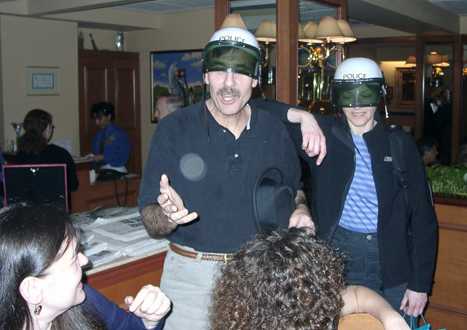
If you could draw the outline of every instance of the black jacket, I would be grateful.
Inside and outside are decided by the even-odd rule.
[[[15,159],[15,163],[22,164],[53,164],[62,163],[66,164],[67,176],[67,185],[69,191],[77,191],[79,184],[76,171],[76,166],[72,157],[67,150],[59,146],[52,144],[48,144],[44,150],[37,154],[30,153],[26,153],[22,151],[19,151]]]
[[[437,220],[427,189],[425,171],[413,139],[407,134],[403,134],[403,153],[408,173],[408,204],[398,177],[393,168],[389,142],[389,128],[379,123],[373,129],[364,135],[371,158],[379,209],[377,231],[383,282],[384,287],[389,288],[407,282],[409,289],[419,292],[430,292],[435,265],[437,242]],[[340,218],[355,169],[355,159],[353,141],[347,123],[343,118],[325,117],[316,116],[325,135],[328,153],[320,167],[315,165],[315,161],[302,153],[302,157],[311,170],[306,184],[311,190],[310,202],[313,219],[317,227],[317,236],[327,240],[331,240]],[[299,129],[291,127],[293,139],[299,149],[302,143]]]

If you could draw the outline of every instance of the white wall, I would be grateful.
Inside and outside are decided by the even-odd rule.
[[[408,33],[401,31],[380,26],[369,24],[352,24],[352,29],[357,38],[375,38],[386,37],[407,36],[414,36],[414,34]]]
[[[68,139],[72,141],[73,150],[78,154],[79,148],[78,52],[77,47],[78,32],[82,31],[85,38],[84,48],[92,49],[88,33],[92,33],[99,49],[115,50],[114,41],[115,31],[99,29],[78,29],[77,23],[3,15],[0,19],[1,81],[0,86],[3,97],[0,105],[4,120],[0,117],[0,140],[4,138],[4,143],[0,141],[2,148],[15,137],[10,122],[21,122],[28,110],[38,107],[48,111],[53,115],[56,128],[54,139]],[[214,21],[213,8],[195,11],[171,13],[159,17],[162,28],[157,30],[144,30],[132,32],[125,32],[125,51],[140,52],[141,121],[142,158],[145,162],[150,139],[156,125],[150,123],[150,95],[149,52],[155,50],[202,49],[214,30]],[[60,96],[26,96],[25,66],[51,66],[60,68],[61,85]]]
[[[14,16],[5,16],[0,16],[2,89],[1,109],[3,113],[3,138],[5,143],[15,137],[10,122],[21,122],[28,111],[34,108],[41,108],[49,112],[53,115],[56,128],[53,139],[70,139],[74,151],[79,149],[78,102],[77,33],[77,23],[64,22]],[[60,84],[59,95],[47,96],[28,96],[26,90],[26,75],[25,68],[29,66],[55,67],[59,68]]]
[[[459,33],[462,34],[467,34],[467,16],[461,16],[460,19]]]

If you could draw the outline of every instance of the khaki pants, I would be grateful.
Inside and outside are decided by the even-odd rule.
[[[221,262],[197,260],[179,255],[169,250],[166,256],[164,264],[164,268],[161,281],[161,290],[172,300],[172,309],[171,313],[166,320],[164,330],[202,330],[209,329],[209,309],[211,302],[211,293],[220,269],[223,263]]]

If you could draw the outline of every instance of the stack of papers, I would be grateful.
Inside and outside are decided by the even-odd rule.
[[[89,258],[95,268],[96,267],[123,257],[135,257],[160,252],[167,250],[169,242],[164,239],[154,239],[150,238],[142,223],[141,216],[137,208],[112,208],[108,209],[94,210],[90,212],[77,214],[73,215],[73,221],[83,232],[81,241],[85,255]]]

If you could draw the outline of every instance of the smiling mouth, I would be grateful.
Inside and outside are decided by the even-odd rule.
[[[231,104],[235,102],[236,100],[240,95],[240,93],[235,89],[228,88],[224,88],[220,90],[219,90],[217,94],[219,95],[221,99],[224,104]]]
[[[236,98],[232,95],[221,95],[222,103],[227,104],[231,104],[235,102]]]
[[[360,117],[366,115],[366,112],[352,112],[352,115],[355,116]]]

